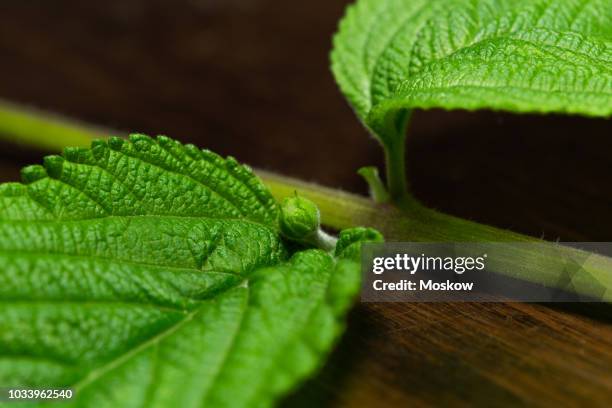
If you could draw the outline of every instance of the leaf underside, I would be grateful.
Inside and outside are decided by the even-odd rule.
[[[108,142],[94,142],[91,149],[66,149],[63,156],[48,156],[43,165],[23,169],[23,183],[0,184],[0,384],[7,387],[73,387],[77,394],[72,406],[113,407],[182,407],[267,406],[318,367],[342,328],[342,318],[359,287],[358,253],[339,248],[335,257],[317,249],[292,253],[278,236],[277,207],[270,194],[249,169],[234,161],[161,136],[156,139],[137,134],[126,141],[114,137]],[[354,247],[353,234],[344,234],[347,247]]]
[[[475,109],[486,108],[523,112],[556,112],[608,117],[612,112],[612,2],[608,0],[358,0],[355,5],[350,6],[334,40],[332,67],[337,82],[363,122],[383,139],[397,111],[416,108]]]

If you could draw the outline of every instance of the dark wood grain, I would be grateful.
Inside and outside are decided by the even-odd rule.
[[[379,149],[357,122],[334,85],[327,62],[331,34],[344,7],[344,1],[285,2],[278,0],[111,0],[107,2],[4,0],[0,6],[0,98],[26,103],[108,127],[155,134],[162,133],[236,157],[256,166],[356,192],[365,192],[365,186],[353,172],[359,166],[382,163]],[[284,402],[286,406],[447,406],[609,406],[612,402],[612,310],[606,305],[461,304],[360,304],[351,315],[348,332],[320,374]],[[409,145],[410,180],[416,195],[426,204],[453,214],[551,240],[611,240],[612,233],[610,158],[612,128],[608,121],[560,117],[517,116],[488,112],[471,113],[430,111],[416,113]],[[22,165],[36,161],[42,152],[31,152],[4,145],[0,145],[0,180],[15,180]]]
[[[612,330],[608,322],[539,305],[515,304],[370,304],[359,306],[351,317],[348,334],[321,374],[287,401],[287,406],[307,406],[315,401],[324,406],[371,406],[376,407],[449,405],[454,406],[608,406],[610,401],[612,382],[609,369],[612,358]],[[611,313],[609,309],[598,311],[600,318]],[[589,305],[590,313],[598,306]]]

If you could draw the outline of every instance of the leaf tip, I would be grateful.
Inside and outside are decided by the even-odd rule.
[[[188,156],[195,160],[197,160],[201,159],[201,150],[196,146],[192,144],[185,144],[184,147],[185,152],[189,155]]]
[[[156,140],[159,145],[163,147],[171,147],[174,145],[175,141],[167,136],[163,135],[158,135],[157,137],[156,135]]]
[[[81,147],[67,147],[63,149],[63,154],[62,154],[65,159],[72,162],[82,162],[86,155],[88,151],[89,150]]]
[[[227,164],[228,168],[234,168],[239,166],[240,165],[236,159],[232,156],[227,156],[225,160],[226,164]]]
[[[62,172],[65,159],[61,156],[57,155],[50,155],[43,158],[43,165],[46,170],[49,177],[56,178],[56,179],[61,177]]]
[[[129,141],[134,144],[136,144],[144,142],[149,143],[153,141],[153,140],[150,136],[143,134],[138,133],[134,134],[129,135]]]
[[[99,147],[107,147],[108,145],[107,140],[105,139],[93,139],[90,145],[91,150]],[[114,136],[110,138],[110,139],[114,138]]]
[[[47,177],[47,172],[43,166],[39,165],[29,165],[31,166],[24,167],[21,171],[21,179],[24,184],[29,184],[36,181]]]
[[[108,141],[108,147],[113,150],[117,151],[121,150],[123,145],[124,145],[125,141],[123,138],[117,137],[110,137]]]
[[[208,149],[202,149],[201,152],[201,157],[205,160],[221,165],[225,162],[224,161],[222,157]]]
[[[108,144],[106,140],[103,140],[100,139],[92,141],[91,146],[91,152],[95,160],[101,160],[105,155],[108,149]]]

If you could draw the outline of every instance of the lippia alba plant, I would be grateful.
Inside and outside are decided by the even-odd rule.
[[[332,69],[338,84],[359,117],[383,146],[387,160],[387,183],[392,197],[398,201],[406,198],[404,159],[404,141],[407,124],[414,109],[438,108],[475,110],[485,108],[518,112],[563,113],[605,117],[612,114],[612,5],[609,0],[361,0],[350,6],[335,38],[332,56]]]
[[[184,407],[267,406],[316,369],[341,331],[344,315],[358,293],[360,278],[359,249],[362,241],[381,241],[378,232],[363,228],[344,230],[327,250],[305,248],[284,240],[307,241],[318,232],[318,209],[310,201],[296,197],[281,209],[265,187],[244,165],[165,137],[133,136],[128,141],[118,138],[94,142],[91,148],[67,148],[62,156],[47,156],[42,164],[23,168],[23,183],[6,183],[0,187],[0,342],[3,354],[0,366],[0,383],[8,387],[73,387],[75,406],[107,407]]]
[[[404,165],[406,128],[414,109],[494,109],[518,112],[554,112],[606,117],[612,114],[612,13],[610,0],[361,0],[350,6],[334,40],[331,67],[339,85],[362,122],[382,144],[387,158],[387,186],[383,185],[375,168],[360,169],[376,200],[394,204],[382,207],[340,192],[261,172],[264,183],[243,165],[163,136],[153,139],[143,135],[95,141],[90,147],[66,148],[61,155],[47,156],[43,164],[23,168],[21,183],[0,184],[0,384],[5,387],[74,388],[75,396],[66,406],[97,407],[266,407],[319,368],[342,329],[344,317],[359,289],[359,255],[361,242],[383,240],[379,232],[359,225],[373,225],[391,239],[423,241],[519,241],[531,238],[444,215],[421,207],[407,192]],[[90,139],[91,130],[0,107],[0,136],[14,135],[16,139],[49,149]],[[607,290],[603,298],[612,300],[611,259],[598,257],[575,274],[576,283],[596,281]],[[515,277],[554,287],[560,279],[553,270],[527,276],[518,269]],[[341,230],[337,239],[321,231],[319,223]],[[577,293],[592,295],[591,285],[575,285]],[[308,195],[322,208],[302,197]],[[274,199],[290,197],[280,204]]]

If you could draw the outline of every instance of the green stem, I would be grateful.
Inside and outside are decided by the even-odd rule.
[[[397,203],[399,202],[410,201],[411,198],[408,193],[408,184],[406,176],[406,169],[405,156],[406,152],[405,145],[406,134],[412,115],[412,111],[403,109],[396,111],[388,112],[381,122],[374,122],[372,128],[378,135],[378,139],[381,141],[385,155],[386,171],[388,190],[392,200]]]
[[[340,229],[358,226],[370,226],[382,232],[388,241],[455,242],[545,242],[530,237],[446,215],[423,207],[404,194],[397,206],[375,202],[367,198],[263,171],[255,171],[277,199],[281,200],[297,193],[315,202],[321,211],[322,224],[331,228]],[[0,136],[9,141],[19,142],[37,148],[59,151],[67,145],[87,145],[92,139],[106,136],[97,129],[50,116],[28,111],[0,103]],[[552,287],[559,287],[559,271],[549,267],[552,263],[541,255],[538,248],[509,255],[502,260],[512,277]],[[605,288],[604,299],[612,302],[612,258],[587,253],[588,260],[573,278],[576,292],[583,295],[602,297],[595,287],[580,283],[595,279]],[[558,253],[565,251],[568,258],[572,259],[577,251],[548,243]],[[528,273],[518,266],[527,262],[537,268],[537,273]],[[393,170],[400,166],[404,159],[395,156]],[[390,186],[401,182],[401,175],[397,173]]]
[[[14,143],[47,151],[61,151],[65,146],[77,147],[90,145],[92,139],[111,137],[109,132],[100,128],[74,122],[55,116],[38,112],[32,109],[28,110],[13,104],[0,101],[0,140],[5,140]]]
[[[497,263],[500,271],[505,271],[510,277],[555,288],[567,289],[560,282],[562,259],[586,259],[586,263],[572,276],[572,283],[577,294],[612,302],[612,258],[602,256],[577,250],[523,235],[461,219],[419,206],[398,207],[387,204],[379,204],[360,196],[305,182],[263,171],[256,172],[279,201],[297,191],[300,196],[313,200],[320,208],[323,224],[331,228],[342,229],[357,226],[370,226],[382,232],[387,241],[422,242],[511,242],[540,243],[536,245],[523,248],[515,252],[502,254]],[[598,285],[591,285],[594,280]],[[601,293],[603,287],[605,292]]]
[[[392,147],[384,147],[386,168],[386,173],[388,188],[390,194],[393,200],[402,200],[407,194],[407,186],[405,158],[405,143],[402,142]]]

